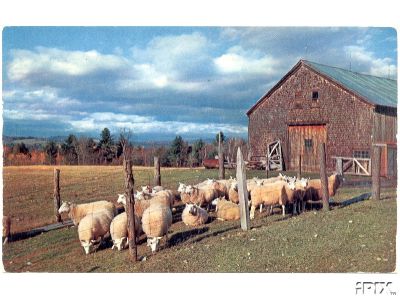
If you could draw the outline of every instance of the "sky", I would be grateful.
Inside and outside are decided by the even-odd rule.
[[[122,130],[130,130],[135,140],[170,140],[179,134],[187,139],[213,138],[220,129],[229,137],[247,137],[247,111],[301,59],[348,69],[366,74],[397,79],[397,34],[394,28],[364,27],[4,27],[2,34],[2,69],[3,135],[48,137],[72,134],[98,137],[103,127],[108,127],[115,136]]]

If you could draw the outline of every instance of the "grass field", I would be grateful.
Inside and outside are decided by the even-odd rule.
[[[310,211],[295,217],[289,214],[284,218],[278,214],[266,217],[265,212],[256,214],[256,218],[251,224],[252,230],[246,232],[240,231],[239,222],[223,222],[215,220],[199,228],[189,228],[179,221],[179,213],[175,214],[170,236],[170,247],[164,249],[155,255],[151,255],[143,237],[138,248],[139,256],[146,256],[147,260],[134,264],[129,262],[128,251],[117,252],[106,248],[86,257],[78,241],[75,227],[52,231],[35,237],[3,245],[3,265],[8,272],[212,272],[391,272],[395,269],[396,219],[396,193],[394,188],[386,188],[381,191],[383,200],[377,203],[369,200],[343,207],[337,206],[328,212]],[[52,191],[52,167],[4,167],[4,214],[12,216],[14,232],[53,222]],[[82,202],[104,199],[115,201],[117,193],[123,192],[123,173],[121,167],[71,167],[61,166],[61,199]],[[176,189],[178,182],[195,183],[216,176],[217,170],[189,169],[162,169],[163,186]],[[337,203],[369,191],[369,189],[342,187],[334,198]],[[151,183],[153,169],[134,169],[135,186]],[[250,171],[248,177],[261,176],[263,171]],[[226,176],[234,175],[230,169]]]

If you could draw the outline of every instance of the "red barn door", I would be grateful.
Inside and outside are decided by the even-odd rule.
[[[327,138],[326,125],[297,125],[295,126],[288,126],[289,145],[290,159],[290,169],[294,170],[298,168],[299,160],[299,155],[301,155],[301,159],[302,171],[310,172],[314,172],[319,171],[319,157],[318,152],[319,144],[326,143]]]

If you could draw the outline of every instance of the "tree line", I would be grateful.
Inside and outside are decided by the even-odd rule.
[[[127,132],[121,132],[116,139],[107,127],[101,131],[98,142],[92,138],[84,136],[77,137],[71,133],[63,142],[48,141],[41,149],[31,149],[23,143],[18,143],[4,146],[4,165],[23,165],[36,164],[59,165],[118,165],[122,164],[123,156],[123,141],[127,139]],[[152,166],[154,156],[158,156],[162,167],[197,167],[202,165],[204,159],[217,159],[219,132],[213,141],[208,143],[201,139],[196,140],[190,143],[178,135],[167,145],[158,146],[154,145],[146,147],[139,145],[135,145],[128,139],[126,150],[134,165],[145,166]],[[226,161],[231,162],[235,162],[235,154],[238,146],[242,147],[242,152],[247,153],[247,144],[245,140],[240,138],[227,138],[221,131],[221,141],[225,156]]]

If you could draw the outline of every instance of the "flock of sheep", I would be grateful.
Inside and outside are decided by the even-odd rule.
[[[147,244],[153,252],[158,251],[162,237],[165,236],[168,242],[168,230],[172,223],[172,212],[175,211],[174,203],[180,200],[186,205],[181,216],[182,222],[189,226],[198,226],[206,223],[209,219],[209,211],[214,205],[217,219],[224,220],[240,220],[238,186],[236,179],[232,178],[225,180],[219,180],[209,179],[196,185],[186,185],[180,182],[176,192],[157,186],[152,188],[148,186],[141,186],[142,190],[135,193],[135,233],[137,237],[145,232],[147,239]],[[78,236],[86,255],[96,250],[104,239],[110,236],[113,242],[112,248],[121,250],[127,247],[129,238],[126,211],[119,214],[114,204],[107,201],[98,201],[86,204],[76,204],[68,202],[63,202],[58,213],[66,213],[78,227]],[[321,181],[317,179],[296,178],[279,174],[279,176],[266,179],[255,178],[247,180],[247,186],[250,210],[250,218],[254,219],[257,207],[262,212],[263,207],[269,208],[269,213],[272,213],[275,206],[281,206],[283,216],[287,206],[291,207],[294,215],[304,210],[306,201],[317,201],[322,199]],[[342,180],[341,176],[334,174],[328,178],[329,196],[334,196]],[[126,194],[119,194],[117,202],[126,208]]]

